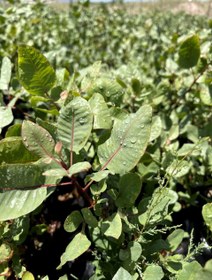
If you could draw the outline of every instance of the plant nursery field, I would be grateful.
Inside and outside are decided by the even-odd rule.
[[[167,9],[143,9],[134,13],[128,5],[91,4],[87,2],[71,4],[61,7],[49,4],[44,1],[6,0],[0,3],[0,280],[151,280],[212,280],[212,86],[212,20],[208,14],[192,15],[182,11],[171,12]]]

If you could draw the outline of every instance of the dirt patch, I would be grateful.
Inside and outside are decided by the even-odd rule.
[[[189,3],[182,3],[177,6],[173,8],[173,12],[176,12],[183,11],[189,14],[198,15],[205,15],[207,13],[205,5],[203,5],[191,2],[187,2]]]

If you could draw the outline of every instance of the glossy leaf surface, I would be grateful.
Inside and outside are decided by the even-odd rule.
[[[63,144],[63,146],[67,148],[71,151],[78,152],[83,148],[89,137],[91,132],[93,118],[91,110],[89,105],[87,101],[80,97],[76,97],[69,103],[61,109],[59,118],[58,119],[58,135],[59,139]]]
[[[151,127],[152,109],[150,105],[144,105],[134,114],[132,114],[123,121],[116,121],[112,130],[111,137],[103,144],[99,146],[98,153],[99,159],[101,164],[103,168],[107,168],[114,173],[123,174],[131,170],[137,164],[141,157],[144,153],[150,138]]]

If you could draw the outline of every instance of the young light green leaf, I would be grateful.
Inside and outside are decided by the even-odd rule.
[[[150,265],[146,268],[146,269],[143,274],[143,279],[146,280],[161,280],[163,278],[164,274],[164,273],[161,267],[157,265],[153,264],[152,264]]]
[[[107,177],[110,173],[110,171],[106,170],[102,170],[104,171],[99,171],[92,174],[88,176],[92,181],[99,182]]]
[[[83,221],[83,220],[82,216],[80,212],[76,210],[77,211],[74,211],[68,216],[67,217],[65,220],[64,225],[64,229],[68,232],[74,232],[79,226]]]
[[[160,117],[158,116],[154,116],[152,120],[152,124],[151,131],[150,140],[149,140],[150,142],[156,139],[160,136],[162,129],[162,122]]]
[[[0,90],[8,90],[8,88],[11,76],[12,66],[10,59],[8,57],[4,57],[2,61],[1,71],[0,78]]]
[[[18,76],[19,80],[22,85],[30,94],[35,95],[45,95],[53,86],[56,80],[56,76],[54,70],[44,55],[34,48],[30,46],[19,46],[18,51]]]
[[[174,230],[169,236],[168,234],[167,240],[169,244],[170,248],[172,252],[176,250],[182,241],[184,237],[184,231],[181,229],[178,229]]]
[[[113,280],[131,280],[133,279],[129,272],[122,267],[120,267],[118,271],[116,273],[112,279]]]
[[[58,119],[58,135],[59,139],[63,144],[63,146],[67,148],[71,151],[73,151],[77,153],[83,148],[87,141],[90,135],[92,127],[93,116],[89,105],[87,101],[80,97],[76,97],[69,103],[61,109],[59,118]]]
[[[102,223],[102,230],[105,235],[109,237],[114,237],[112,238],[118,239],[120,237],[122,230],[122,222],[119,213],[114,213],[106,220]]]
[[[136,262],[140,257],[142,252],[142,248],[140,244],[141,243],[139,243],[135,241],[131,241],[128,245],[128,246],[130,252],[130,254],[131,258],[130,256],[131,261],[132,261]]]
[[[75,259],[87,251],[91,244],[91,242],[87,239],[86,235],[82,233],[78,233],[68,245],[66,248],[65,252],[62,254],[61,258],[61,262],[57,269],[61,269],[64,264],[68,261],[71,261]]]
[[[132,114],[123,121],[116,121],[112,130],[111,136],[106,142],[99,146],[98,153],[99,159],[102,166],[102,170],[106,168],[115,173],[123,174],[129,171],[135,167],[138,162],[145,151],[150,138],[151,126],[152,112],[152,108],[148,105],[144,105],[134,114]]]
[[[62,168],[59,168],[47,170],[43,173],[44,176],[48,176],[61,178],[65,176],[68,176],[68,174],[66,170],[61,167]]]
[[[35,279],[32,273],[28,271],[25,271],[22,277],[22,280],[35,280]]]
[[[88,162],[80,162],[73,164],[69,169],[69,177],[71,177],[71,176],[81,172],[87,171],[91,168],[91,164]]]
[[[119,207],[129,207],[133,206],[133,205],[141,190],[141,180],[139,176],[135,173],[129,173],[122,176],[119,183],[119,195],[116,201],[116,205]]]
[[[202,279],[204,280],[208,279],[209,280],[209,278],[203,279],[202,277],[200,278],[198,277],[197,279],[197,273],[202,272],[202,268],[200,264],[196,261],[192,261],[191,263],[186,263],[183,265],[183,269],[181,270],[177,276],[177,280],[195,280]]]
[[[98,226],[98,222],[94,215],[93,214],[90,209],[86,208],[83,208],[81,211],[84,219],[86,223],[90,226],[94,228]]]
[[[104,99],[102,95],[98,93],[96,93],[90,98],[89,103],[94,116],[94,121],[93,128],[96,129],[110,129],[112,124],[112,119],[110,113],[110,112]]]
[[[12,109],[10,107],[6,107],[2,106],[0,108],[0,121],[1,119],[0,126],[0,130],[8,125],[12,122],[14,118],[13,116]]]
[[[208,203],[204,205],[202,209],[202,215],[204,220],[206,224],[212,233],[212,203]]]
[[[180,47],[179,52],[179,58],[178,62],[181,68],[190,68],[196,65],[199,59],[200,55],[200,43],[199,38],[197,35],[193,35],[184,40]]]
[[[36,155],[42,158],[51,158],[53,157],[52,153],[53,154],[55,143],[50,133],[42,127],[30,121],[24,121],[22,125],[22,136],[23,142],[27,149],[32,152]]]

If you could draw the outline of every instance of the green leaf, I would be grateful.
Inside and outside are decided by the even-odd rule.
[[[102,223],[102,230],[105,235],[109,237],[114,237],[112,238],[118,239],[120,236],[122,232],[122,222],[119,213],[114,213],[106,220]]]
[[[22,125],[22,136],[23,142],[27,149],[32,152],[36,155],[42,158],[52,158],[53,156],[52,154],[54,150],[55,143],[50,133],[42,127],[30,121],[24,121]]]
[[[122,267],[120,267],[112,279],[113,280],[131,280],[133,279],[129,272]]]
[[[160,117],[158,116],[154,116],[152,120],[152,124],[151,131],[150,140],[149,140],[150,142],[156,139],[160,136],[162,129],[162,122]]]
[[[12,111],[10,107],[6,107],[2,106],[0,108],[0,121],[1,119],[0,126],[0,130],[5,127],[9,125],[13,120],[14,119]]]
[[[189,172],[190,168],[190,164],[187,161],[183,160],[182,161],[174,160],[171,164],[166,170],[167,174],[169,174],[169,175],[174,177],[175,178],[179,178],[185,175]]]
[[[61,178],[65,176],[68,176],[68,174],[66,170],[61,167],[61,168],[52,169],[48,170],[43,173],[44,176],[49,176]]]
[[[90,135],[92,127],[93,116],[89,105],[87,101],[80,97],[76,97],[69,103],[61,109],[59,118],[58,119],[58,135],[59,139],[63,144],[63,146],[67,148],[71,151],[75,151],[77,153],[83,148],[87,141]]]
[[[21,129],[22,125],[18,123],[17,124],[11,125],[7,130],[6,135],[5,137],[20,136],[21,136]]]
[[[102,95],[98,93],[96,93],[90,98],[89,103],[94,116],[94,120],[93,127],[95,129],[110,129],[112,124],[112,119],[110,113],[110,112],[104,99]]]
[[[38,160],[38,157],[35,156],[28,151],[25,147],[22,141],[22,138],[20,137],[7,137],[0,141],[0,164],[5,163],[23,163],[30,162]]]
[[[131,261],[132,261],[136,262],[140,257],[142,252],[142,248],[140,244],[139,243],[135,241],[131,241],[128,245],[130,252],[131,258],[130,256]]]
[[[5,164],[0,166],[0,190],[3,189],[10,189],[8,190],[15,189],[26,189],[32,187],[37,187],[45,183],[45,178],[46,177],[42,176],[43,170],[44,171],[42,167],[35,163],[27,163],[25,164]]]
[[[71,261],[75,259],[81,255],[88,250],[91,244],[91,243],[83,233],[78,233],[68,245],[66,248],[65,252],[62,254],[61,258],[61,262],[57,269],[60,269],[67,261]]]
[[[22,277],[22,280],[35,280],[35,279],[32,273],[28,271],[25,271]]]
[[[2,61],[1,71],[0,80],[0,90],[8,90],[8,88],[11,76],[12,66],[10,59],[8,57],[4,57]]]
[[[103,166],[103,168],[106,168],[115,173],[123,174],[129,171],[135,167],[138,162],[145,151],[150,138],[151,127],[152,109],[150,105],[144,105],[134,114],[132,114],[123,121],[116,121],[112,130],[111,136],[106,142],[99,146],[98,155],[100,162]]]
[[[208,203],[204,205],[202,209],[202,215],[206,225],[208,226],[211,232],[212,232],[212,203]]]
[[[79,226],[83,221],[83,220],[82,216],[80,212],[76,210],[77,211],[73,211],[69,216],[68,215],[64,223],[64,229],[68,232],[74,232]]]
[[[69,174],[70,178],[71,176],[81,172],[87,171],[91,168],[91,164],[88,162],[80,162],[73,164],[69,169]]]
[[[200,43],[199,38],[197,35],[193,35],[184,40],[180,47],[179,52],[179,58],[178,62],[181,68],[190,68],[196,65],[199,59],[200,55]]]
[[[196,261],[192,261],[191,263],[185,263],[185,265],[183,265],[183,268],[177,276],[177,280],[194,280],[203,279],[201,278],[196,278],[197,273],[202,270],[202,268],[200,264]]]
[[[94,228],[98,226],[98,222],[94,215],[92,214],[91,210],[87,208],[83,208],[81,211],[84,219],[86,223],[90,226]]]
[[[106,170],[102,170],[104,171],[99,171],[92,174],[86,177],[90,177],[88,178],[91,179],[96,182],[99,182],[107,177],[110,173],[110,171]]]
[[[30,46],[19,46],[18,51],[18,76],[19,80],[22,85],[30,94],[35,95],[39,95],[44,96],[53,86],[55,82],[56,78],[54,70],[48,61],[45,56],[42,55],[39,51],[34,48]]]
[[[0,246],[0,255],[1,263],[5,262],[11,259],[11,258],[13,254],[12,248],[9,245],[9,244],[2,243]]]
[[[143,274],[143,280],[159,280],[163,278],[164,274],[162,268],[160,266],[152,264],[153,265],[149,265],[146,269]]]
[[[181,229],[177,229],[173,231],[167,238],[167,240],[169,244],[170,248],[172,252],[176,250],[182,241],[184,237],[184,231]]]
[[[135,173],[129,173],[122,176],[119,183],[119,195],[116,201],[116,205],[119,207],[132,207],[139,194],[141,190],[141,185],[142,187],[140,176]]]
[[[40,189],[22,191],[20,190],[13,190],[8,192],[2,193],[0,193],[0,221],[4,221],[12,219],[15,219],[19,217],[27,214],[31,212],[37,208],[46,198],[47,194],[47,189],[45,188],[38,188]]]

